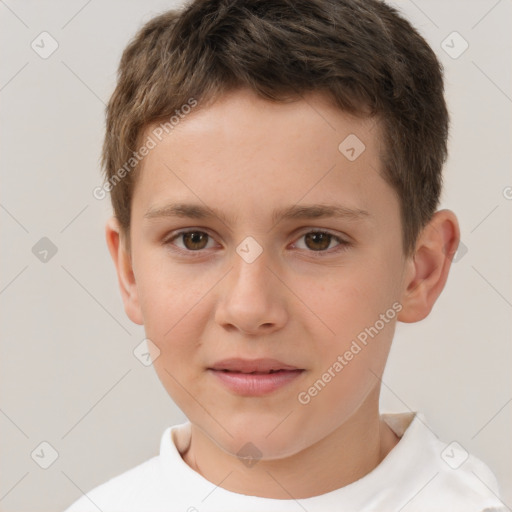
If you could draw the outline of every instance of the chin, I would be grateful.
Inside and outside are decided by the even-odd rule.
[[[301,451],[305,442],[303,429],[299,428],[290,430],[290,426],[279,425],[279,421],[275,422],[273,427],[269,427],[269,421],[259,422],[249,418],[246,423],[241,422],[234,428],[230,425],[225,425],[231,436],[221,428],[217,428],[215,437],[210,436],[217,445],[224,451],[239,458],[249,457],[254,459],[269,460],[281,459],[295,455]]]

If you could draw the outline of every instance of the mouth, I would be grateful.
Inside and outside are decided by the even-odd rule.
[[[269,374],[287,371],[300,371],[304,370],[295,366],[289,365],[277,360],[268,358],[252,360],[236,358],[222,360],[216,363],[209,370],[227,372],[249,374]]]
[[[231,370],[223,369],[214,369],[215,371],[219,371],[227,373],[235,373],[251,375],[266,375],[276,373],[294,371],[301,371],[303,370],[296,369],[296,370],[272,369],[267,372],[259,371],[254,371],[250,372],[244,371]]]
[[[306,370],[271,359],[259,359],[255,360],[233,359],[218,362],[208,369],[228,390],[242,396],[259,396],[274,392],[295,380],[299,376]]]

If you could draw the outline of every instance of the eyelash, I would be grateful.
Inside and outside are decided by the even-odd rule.
[[[307,253],[311,253],[316,256],[321,257],[339,253],[347,250],[352,244],[352,243],[345,240],[336,235],[324,230],[313,230],[302,233],[297,240],[299,240],[309,234],[326,234],[340,244],[333,249],[319,250],[317,251],[305,249]],[[184,249],[175,246],[172,242],[180,237],[189,233],[199,233],[207,235],[210,239],[214,239],[208,232],[197,229],[189,229],[175,232],[172,236],[164,241],[163,244],[169,247],[172,251],[179,252],[188,256],[195,257],[203,256],[206,249],[192,250]]]

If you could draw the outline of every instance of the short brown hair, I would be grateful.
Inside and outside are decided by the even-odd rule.
[[[125,166],[139,146],[141,137],[147,127],[171,116],[192,98],[204,104],[236,88],[249,88],[263,98],[273,101],[290,101],[312,91],[324,92],[341,110],[360,116],[376,116],[382,127],[384,150],[382,155],[383,177],[396,191],[401,210],[403,250],[407,256],[413,253],[418,235],[437,209],[442,185],[442,167],[447,155],[447,142],[449,118],[443,94],[443,69],[434,52],[414,28],[393,8],[379,0],[195,0],[180,10],[171,10],[153,18],[141,28],[125,49],[119,65],[117,86],[107,106],[102,163],[114,211],[129,242],[131,204],[138,166],[133,164],[133,173]]]

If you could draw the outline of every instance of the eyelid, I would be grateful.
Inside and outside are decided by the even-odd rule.
[[[319,227],[309,226],[311,227],[302,228],[294,236],[294,241],[292,245],[296,243],[299,239],[308,234],[313,233],[323,233],[328,235],[335,239],[338,243],[335,247],[327,250],[318,251],[303,249],[298,249],[298,250],[320,256],[333,254],[345,250],[353,245],[351,241],[339,235],[332,232],[328,229]],[[185,254],[195,256],[199,256],[205,253],[208,249],[192,250],[183,249],[172,244],[174,240],[187,233],[196,232],[204,233],[213,240],[216,241],[216,239],[209,229],[205,228],[192,227],[190,228],[184,228],[173,231],[169,236],[164,239],[163,244],[167,246],[173,246],[172,250]]]
[[[190,233],[203,233],[207,235],[212,240],[216,241],[216,237],[211,233],[211,231],[205,228],[196,228],[185,228],[173,231],[170,235],[164,238],[163,243],[165,245],[171,244],[174,240],[185,234]],[[203,248],[202,250],[194,251],[190,250],[186,250],[187,253],[199,253],[205,250]],[[177,247],[177,250],[186,251],[178,247]]]
[[[300,238],[310,233],[319,233],[326,234],[330,236],[338,242],[338,245],[333,248],[321,251],[298,249],[317,255],[327,255],[334,254],[340,251],[344,250],[353,245],[351,241],[347,237],[345,238],[338,234],[331,232],[329,229],[317,227],[310,227],[300,231],[295,237],[294,245]]]
[[[297,230],[295,236],[303,236],[309,233],[323,233],[328,234],[334,237],[340,239],[344,236],[340,233],[329,229],[316,226],[308,226],[310,227],[301,228]]]

